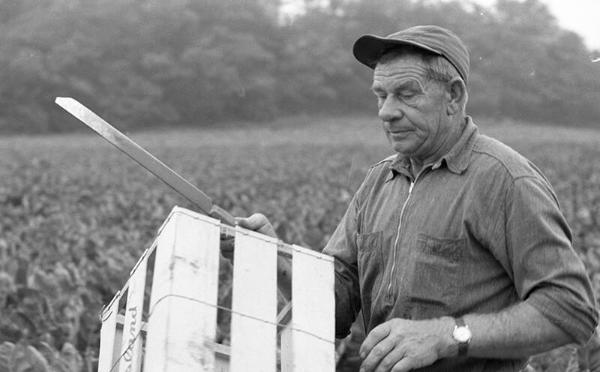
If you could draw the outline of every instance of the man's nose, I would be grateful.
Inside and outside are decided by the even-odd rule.
[[[392,96],[387,96],[384,100],[379,108],[378,116],[381,120],[385,122],[392,121],[398,119],[402,116],[402,112],[397,102]]]

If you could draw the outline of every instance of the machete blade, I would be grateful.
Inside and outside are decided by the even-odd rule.
[[[179,175],[158,159],[82,104],[73,98],[67,97],[57,97],[55,103],[74,116],[85,124],[106,140],[164,182],[191,202],[196,206],[204,213],[220,219],[231,226],[235,226],[235,221],[234,217],[224,210],[213,203],[211,199],[202,191]]]

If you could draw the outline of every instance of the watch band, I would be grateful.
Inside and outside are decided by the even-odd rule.
[[[468,350],[469,341],[465,342],[459,342],[458,345],[458,355],[459,357],[464,356],[466,355]],[[468,328],[462,316],[457,318],[455,318],[456,327],[463,327]]]

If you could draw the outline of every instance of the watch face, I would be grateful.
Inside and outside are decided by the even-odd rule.
[[[470,340],[471,336],[471,331],[466,327],[456,327],[453,333],[453,337],[459,342],[462,343],[467,342]]]

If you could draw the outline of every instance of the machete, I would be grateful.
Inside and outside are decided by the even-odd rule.
[[[204,213],[220,220],[228,225],[235,226],[235,220],[233,216],[223,209],[213,203],[211,199],[203,192],[167,166],[162,162],[93,112],[75,99],[68,97],[57,97],[55,103],[84,123],[102,137],[149,171],[196,206]]]

